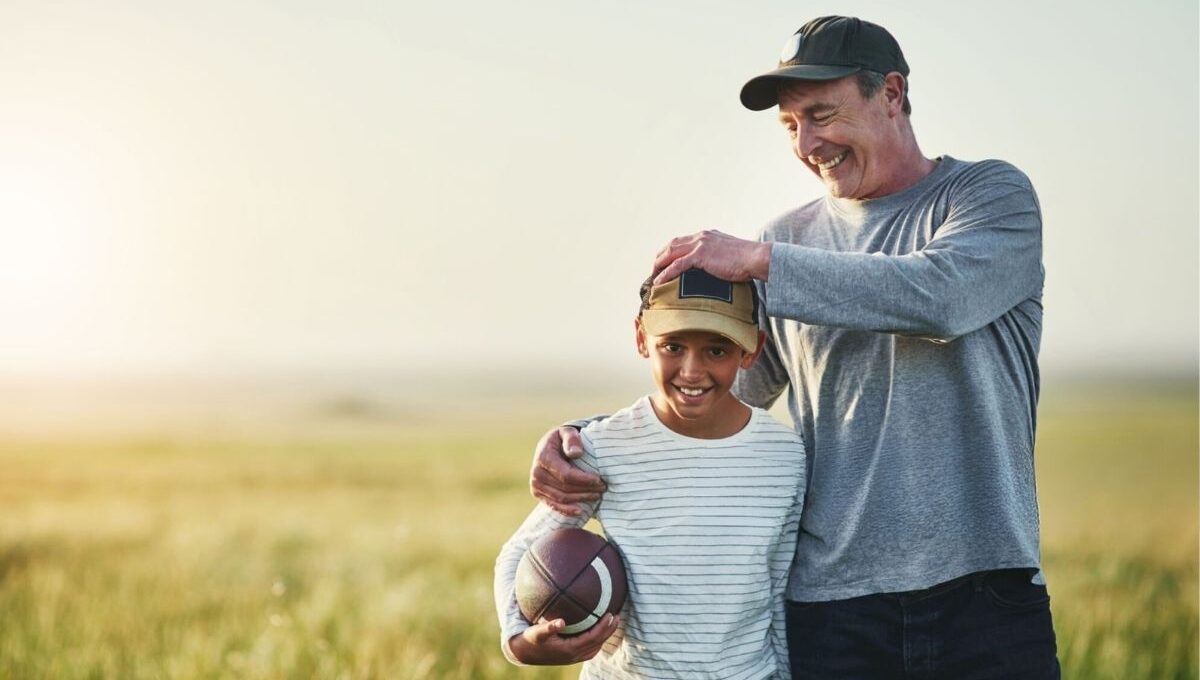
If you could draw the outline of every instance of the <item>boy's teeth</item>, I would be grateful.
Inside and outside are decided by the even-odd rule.
[[[698,396],[702,394],[704,390],[700,389],[682,388],[682,387],[678,389],[686,395],[691,396]]]

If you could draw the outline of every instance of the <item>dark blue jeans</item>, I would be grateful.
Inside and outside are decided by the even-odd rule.
[[[787,602],[787,633],[793,678],[808,680],[923,680],[932,679],[961,680],[1007,679],[1022,680],[1059,680],[1060,673],[1046,587],[1030,583],[1031,571],[1015,569],[976,573],[920,591],[878,594],[837,601],[809,603]]]

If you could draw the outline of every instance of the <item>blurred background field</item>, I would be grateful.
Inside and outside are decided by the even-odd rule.
[[[500,655],[490,591],[492,562],[497,548],[532,505],[525,483],[530,449],[545,427],[561,419],[619,407],[635,395],[624,382],[566,394],[536,382],[499,379],[406,402],[403,389],[370,391],[359,384],[279,385],[273,392],[254,382],[170,389],[126,386],[101,403],[99,388],[73,387],[68,393],[9,386],[6,402],[14,405],[0,425],[0,678],[569,678],[577,669],[536,670],[511,668]],[[1065,678],[1155,679],[1197,677],[1197,395],[1194,381],[1173,384],[1052,382],[1043,392],[1037,458],[1045,557]]]

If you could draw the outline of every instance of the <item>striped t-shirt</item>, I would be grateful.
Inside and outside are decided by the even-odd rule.
[[[495,592],[504,652],[513,660],[505,642],[529,626],[519,612],[513,590],[517,564],[533,540],[560,527],[580,526],[594,515],[625,561],[629,587],[620,627],[595,658],[585,663],[580,678],[703,678],[742,680],[789,677],[783,603],[805,489],[805,455],[801,436],[755,407],[747,425],[735,435],[720,439],[698,439],[680,435],[662,424],[646,397],[606,419],[590,423],[581,433],[585,452],[576,464],[605,478],[608,488],[598,506],[585,504],[583,517],[567,517],[539,504],[504,546],[496,562]]]

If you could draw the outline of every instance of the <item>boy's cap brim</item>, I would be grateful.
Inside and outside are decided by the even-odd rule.
[[[861,71],[863,67],[855,66],[802,64],[781,67],[751,79],[743,87],[740,94],[741,103],[748,109],[756,111],[765,110],[778,105],[778,89],[781,84],[797,81],[827,81],[839,79]]]
[[[756,352],[758,345],[758,326],[719,313],[690,309],[648,309],[642,312],[642,322],[645,332],[650,335],[661,336],[682,332],[711,332],[727,338],[749,353]]]

